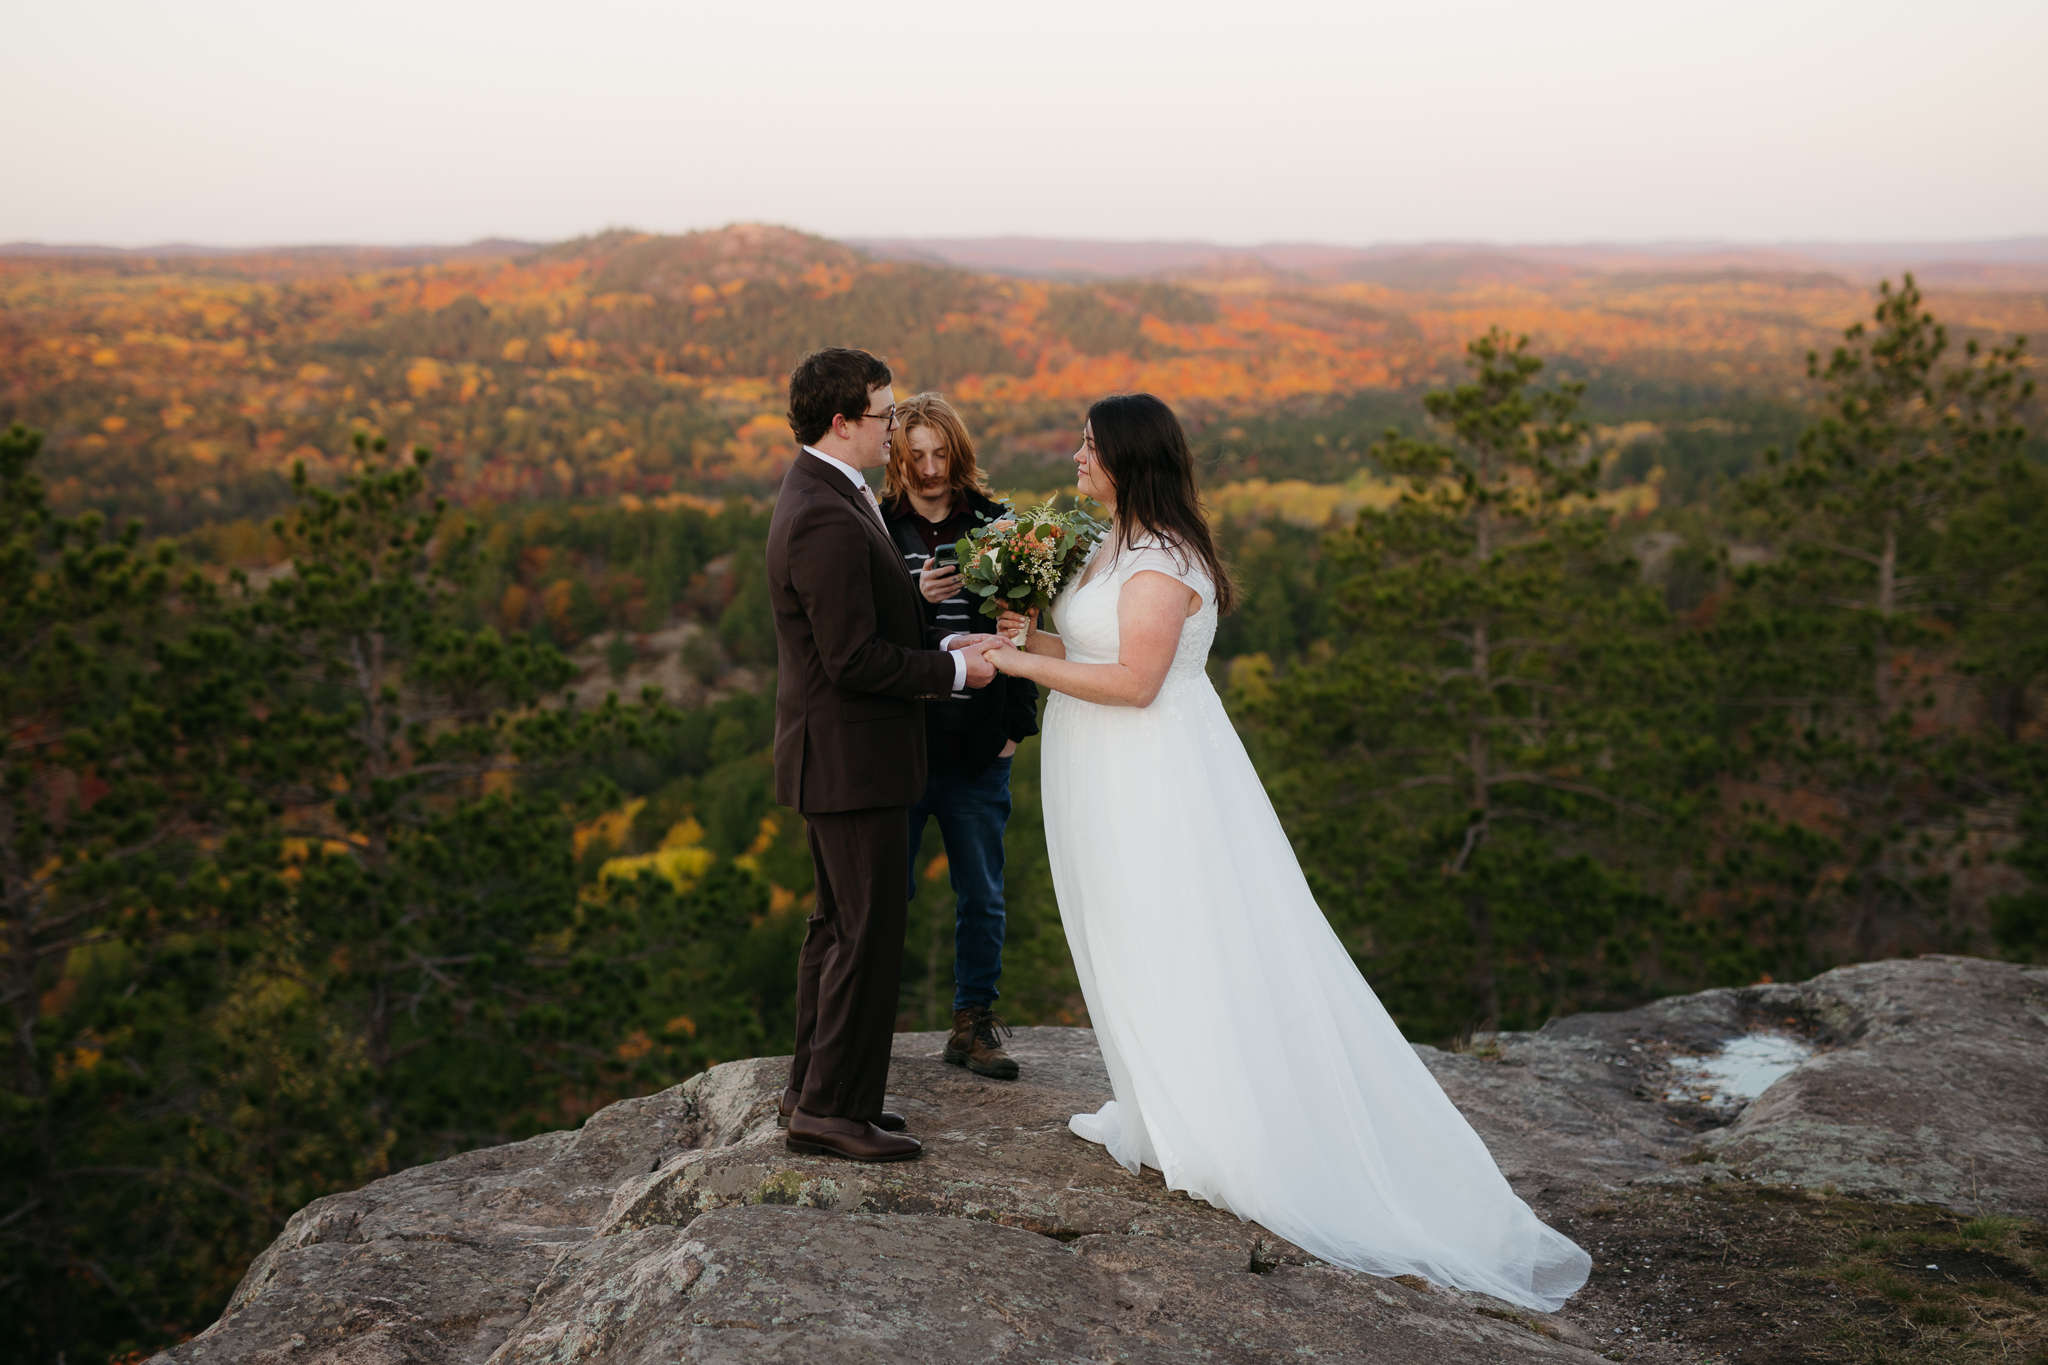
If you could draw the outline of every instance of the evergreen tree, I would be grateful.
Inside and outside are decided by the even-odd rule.
[[[1826,360],[1810,355],[1808,377],[1820,387],[1823,414],[1803,431],[1791,456],[1766,451],[1767,470],[1744,484],[1743,497],[1773,554],[1735,574],[1735,591],[1715,622],[1712,644],[1722,667],[1739,775],[1750,784],[1748,844],[1722,878],[1733,903],[1776,907],[1787,932],[1805,940],[1822,960],[1866,960],[1903,951],[1967,948],[1967,933],[1951,918],[1949,866],[1965,838],[1960,814],[1970,795],[1953,764],[1959,718],[1932,716],[1958,622],[1968,618],[1967,575],[1952,532],[1997,474],[2017,459],[2026,435],[2017,415],[2033,389],[2022,375],[2024,341],[1986,348],[1971,340],[1957,358],[1908,274],[1899,288],[1882,285],[1871,325],[1855,323]],[[1738,866],[1762,847],[1774,850],[1764,863]]]
[[[175,594],[172,550],[141,546],[139,524],[110,537],[96,514],[69,521],[52,516],[33,468],[41,438],[17,426],[0,434],[0,719],[6,750],[0,776],[0,999],[11,1049],[0,1117],[0,1312],[27,1358],[62,1359],[82,1331],[101,1344],[146,1337],[165,1320],[191,1322],[238,1271],[221,1266],[208,1220],[179,1217],[197,1187],[215,1183],[183,1156],[188,1081],[214,1058],[195,1023],[195,1005],[216,993],[225,943],[209,910],[186,894],[191,882],[221,877],[196,839],[237,819],[231,773],[236,714],[231,683],[236,660],[219,637],[180,631],[177,620],[204,604]],[[230,1237],[225,1259],[241,1260]]]
[[[409,463],[384,463],[381,443],[357,440],[364,468],[332,493],[295,476],[300,508],[274,525],[291,567],[236,599],[229,619],[255,667],[247,780],[277,814],[269,843],[249,850],[257,865],[283,868],[279,894],[330,994],[353,1018],[371,1087],[367,1123],[414,1160],[577,1117],[626,1072],[612,1062],[613,1028],[635,1011],[611,959],[582,940],[604,913],[582,904],[571,837],[572,819],[616,805],[616,791],[599,782],[566,809],[522,779],[529,769],[647,743],[673,719],[657,701],[581,711],[542,703],[575,676],[563,655],[526,637],[460,629],[454,611],[476,552],[474,525],[445,538],[446,506],[426,494],[424,449]]]
[[[1659,596],[1640,587],[1632,564],[1605,554],[1605,519],[1588,503],[1599,472],[1577,415],[1578,385],[1534,386],[1542,362],[1496,330],[1469,346],[1472,380],[1424,400],[1438,437],[1389,436],[1373,453],[1407,488],[1393,508],[1366,512],[1325,550],[1337,636],[1273,682],[1240,668],[1238,693],[1255,719],[1255,736],[1278,766],[1273,789],[1326,907],[1403,1026],[1420,1035],[1442,1037],[1464,1026],[1526,1025],[1630,989],[1659,903],[1631,873],[1623,845],[1656,829],[1671,772],[1697,760],[1677,707],[1689,683]]]

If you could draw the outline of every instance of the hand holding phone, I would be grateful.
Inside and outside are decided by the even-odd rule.
[[[937,547],[920,572],[919,585],[921,593],[928,602],[935,603],[943,602],[957,593],[961,586],[957,557],[957,543],[946,543]]]

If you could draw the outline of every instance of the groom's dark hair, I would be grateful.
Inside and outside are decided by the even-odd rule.
[[[803,356],[789,375],[788,423],[799,444],[809,446],[831,430],[833,418],[840,415],[853,422],[865,416],[871,390],[893,383],[892,371],[885,362],[865,350],[829,346]]]

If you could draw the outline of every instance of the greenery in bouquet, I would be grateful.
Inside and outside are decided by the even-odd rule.
[[[1006,611],[1027,612],[1048,607],[1086,558],[1089,550],[1108,530],[1107,523],[1078,509],[1058,511],[1052,498],[1043,503],[1019,510],[1012,506],[1004,514],[961,536],[958,555],[965,589],[981,598],[980,613],[994,620]]]

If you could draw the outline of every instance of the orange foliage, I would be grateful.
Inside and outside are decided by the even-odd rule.
[[[1811,346],[1823,346],[1869,305],[1864,284],[1815,273],[1620,274],[1561,267],[1517,283],[1476,276],[1424,288],[1261,274],[1160,285],[1079,287],[866,258],[842,245],[778,229],[746,226],[670,239],[615,233],[516,259],[464,259],[390,269],[310,253],[189,260],[0,258],[0,407],[49,433],[48,478],[60,507],[96,502],[188,522],[225,514],[224,497],[253,508],[275,506],[294,462],[323,480],[340,472],[357,430],[436,449],[436,476],[454,496],[503,500],[570,495],[655,499],[769,491],[793,454],[780,391],[794,353],[824,335],[868,345],[891,358],[903,387],[939,387],[969,406],[995,457],[1071,424],[1076,407],[1114,389],[1153,390],[1199,421],[1375,389],[1436,384],[1456,374],[1464,341],[1493,325],[1530,335],[1537,349],[1579,375],[1606,370],[1782,394]],[[2039,333],[2048,327],[2048,294],[1989,290],[1934,299],[1959,332]],[[847,335],[848,316],[875,318],[872,334]],[[1102,326],[1077,331],[1077,308]]]

